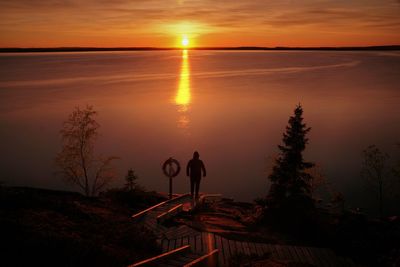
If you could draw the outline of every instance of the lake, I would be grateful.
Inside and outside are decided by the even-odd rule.
[[[303,105],[305,121],[312,129],[309,135],[310,140],[305,153],[305,159],[318,163],[330,184],[329,190],[343,192],[351,206],[366,206],[361,199],[369,194],[360,175],[362,151],[368,145],[375,144],[393,155],[398,151],[395,144],[400,142],[400,52],[266,51],[143,51],[137,52],[40,53],[0,54],[0,110],[1,170],[0,179],[9,185],[23,185],[62,189],[73,189],[55,175],[54,157],[60,149],[59,131],[63,122],[75,106],[93,105],[98,112],[101,134],[96,147],[97,153],[121,157],[116,164],[119,175],[113,186],[121,186],[127,170],[132,166],[139,176],[139,183],[152,190],[168,191],[168,179],[162,175],[161,165],[171,155],[181,163],[182,171],[174,180],[174,191],[187,193],[189,180],[184,174],[186,163],[192,156],[194,150],[198,150],[206,166],[208,175],[202,182],[201,191],[223,194],[228,197],[248,201],[266,195],[268,158],[276,154],[289,118],[298,103]]]

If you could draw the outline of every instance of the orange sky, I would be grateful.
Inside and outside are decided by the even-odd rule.
[[[182,34],[189,37],[191,46],[355,46],[400,44],[400,0],[282,0],[259,0],[245,1],[223,0],[108,0],[0,0],[0,47],[48,47],[71,46],[96,46],[100,47],[131,46],[171,47],[179,45]]]

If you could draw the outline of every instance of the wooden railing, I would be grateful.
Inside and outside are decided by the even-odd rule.
[[[190,246],[186,245],[168,252],[164,253],[161,254],[151,258],[133,264],[128,266],[129,267],[135,267],[154,266],[169,259],[174,258],[182,254],[190,251]]]
[[[135,214],[130,217],[135,220],[140,218],[147,213],[159,207],[169,203],[180,199],[181,198],[188,196],[190,194],[185,194],[181,195],[172,199],[167,200],[159,203],[146,209]]]
[[[217,266],[219,249],[214,249],[214,250],[185,265],[184,266],[184,267],[188,267],[207,266]]]
[[[177,205],[165,212],[157,216],[157,223],[162,223],[175,215],[183,210],[183,204],[179,204]]]

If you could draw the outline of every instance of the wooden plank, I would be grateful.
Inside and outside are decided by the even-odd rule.
[[[192,258],[185,256],[187,255],[182,255],[184,256],[179,257],[179,261],[180,260],[184,262],[184,264],[178,266],[183,266],[198,258],[198,255],[196,258]]]
[[[299,246],[294,246],[298,255],[301,257],[301,262],[303,263],[307,263],[312,264],[311,260],[308,255],[303,249],[303,247]]]
[[[216,237],[215,233],[212,233],[212,238],[214,242],[213,243],[213,249],[216,249],[217,247],[216,248],[217,244]]]
[[[276,249],[279,259],[284,260],[288,260],[286,255],[283,250],[283,246],[279,245],[275,245],[274,248]]]
[[[206,243],[205,239],[204,235],[205,237],[204,233],[201,233],[200,237],[201,235],[201,251],[205,252],[206,250]]]
[[[199,202],[200,204],[204,204],[207,203],[220,201],[222,197],[222,194],[206,194],[201,196],[200,195]]]
[[[260,243],[254,243],[257,250],[257,254],[258,256],[263,257],[265,254],[264,249],[263,251],[262,244]]]
[[[221,237],[218,235],[214,235],[214,238],[216,242],[216,249],[220,250],[219,251],[218,259],[219,263],[219,266],[222,266],[224,263],[224,255],[225,253],[223,249],[223,246]]]
[[[158,207],[162,205],[166,205],[164,204],[168,203],[168,199],[167,201],[164,201],[157,204],[146,209],[135,214],[130,217],[133,219],[137,219],[139,218],[150,211],[153,210]]]
[[[182,230],[182,235],[193,235],[191,234],[196,233],[194,232],[196,231],[191,228],[185,225],[184,229],[183,227]]]
[[[163,233],[166,238],[170,238],[171,234],[172,236],[176,230],[177,229],[179,228],[175,226],[171,226],[173,227],[169,227],[168,230],[164,231],[164,233]]]
[[[171,208],[171,204],[167,203],[167,204],[160,206],[153,210],[148,213],[154,212],[159,213],[162,211],[165,211]]]
[[[222,238],[218,235],[214,234],[215,246],[216,244],[215,248],[219,249],[220,253],[221,253],[223,245],[222,247]]]
[[[292,254],[289,246],[283,245],[285,246],[281,246],[281,251],[284,255],[285,259],[289,260],[290,261],[296,261],[296,259]]]
[[[229,242],[227,239],[223,238],[221,238],[223,248],[224,262],[226,264],[228,264],[229,260],[231,256],[231,254]]]
[[[186,233],[187,233],[187,227],[183,225],[178,227],[173,230],[169,231],[164,234],[167,238],[171,239],[175,239],[179,238]]]
[[[344,263],[345,261],[346,266],[353,267],[358,266],[353,262],[354,261],[348,258],[344,257],[343,257]]]
[[[200,234],[195,236],[195,251],[197,252],[201,252],[202,250],[202,243],[201,232]]]
[[[316,266],[318,265],[318,261],[313,254],[309,249],[308,247],[304,247],[302,248],[304,253],[306,254],[308,258],[311,263],[312,264]]]
[[[167,252],[168,251],[169,241],[168,239],[162,239],[161,244],[162,250],[163,252]]]
[[[175,228],[175,226],[170,228],[170,229],[165,232],[165,235],[174,235],[179,232],[183,230],[182,229],[185,227],[182,225],[177,226]]]
[[[184,225],[180,226],[177,230],[176,235],[183,236],[181,235],[186,235],[190,232],[190,228],[188,226]]]
[[[175,259],[171,259],[166,262],[168,264],[175,266],[184,266],[189,262],[191,261],[189,259],[189,261],[184,259],[182,258],[173,258]]]
[[[326,266],[332,267],[337,266],[338,263],[337,262],[336,255],[332,250],[328,249],[322,249],[321,252],[325,257],[326,260],[325,261],[329,264]]]
[[[149,220],[144,220],[144,225],[149,227],[152,228],[157,228],[157,223],[156,225],[155,221]]]
[[[185,245],[189,245],[189,236],[183,236],[182,239],[182,246]]]
[[[190,262],[200,257],[201,256],[203,255],[201,255],[192,253],[188,253],[181,256],[189,260],[187,261]]]
[[[246,242],[240,242],[242,246],[243,250],[245,254],[246,255],[250,255],[250,253],[251,255],[250,250],[248,246],[248,243]]]
[[[182,229],[179,234],[175,235],[178,237],[188,236],[194,233],[193,232],[189,227],[188,227],[186,227]]]
[[[270,252],[267,247],[266,244],[262,243],[258,243],[258,246],[261,251],[263,255],[268,254],[269,256],[273,256],[270,254]]]
[[[237,241],[235,241],[235,243],[237,254],[244,254],[245,252],[243,250],[243,246],[242,248],[241,242]]]
[[[226,239],[228,240],[231,254],[231,258],[232,257],[238,254],[236,247],[235,241],[233,240]]]
[[[278,248],[278,245],[270,245],[271,249],[272,255],[274,255],[274,258],[277,259],[282,259],[282,257]]]
[[[279,259],[280,257],[275,247],[275,245],[267,244],[266,243],[267,250],[269,250],[271,254],[271,256],[275,259]]]
[[[334,266],[343,265],[337,260],[339,259],[333,251],[326,249],[311,248],[307,248],[308,251],[316,265],[319,266],[323,265],[324,266]],[[328,252],[330,251],[331,253]]]
[[[302,247],[298,246],[294,246],[295,249],[298,255],[300,256],[302,264],[303,263],[307,263],[312,264],[309,259],[307,255],[303,250]]]
[[[214,248],[214,242],[213,237],[211,233],[207,233],[203,232],[202,235],[204,250],[205,252],[209,252],[213,250]]]
[[[266,245],[262,243],[258,243],[257,246],[261,252],[261,256],[265,256],[264,257],[268,255],[268,257],[272,257],[271,252],[272,251],[269,251]]]
[[[129,265],[128,267],[148,266],[153,266],[161,261],[163,261],[172,257],[176,257],[176,256],[186,252],[190,250],[190,247],[188,246],[184,246],[186,247],[181,247],[177,249],[164,253],[161,254],[139,262]]]
[[[219,251],[216,249],[211,251],[205,255],[183,266],[186,267],[192,267],[198,265],[196,264],[204,263],[208,266],[215,266],[213,265],[217,263],[215,261]],[[215,263],[213,264],[211,263]]]
[[[314,248],[312,249],[315,256],[316,257],[318,258],[319,265],[317,266],[329,266],[329,263],[324,261],[326,261],[325,255],[322,253],[320,252],[324,249],[318,248]]]
[[[209,251],[208,249],[209,252],[215,250],[215,237],[213,233],[208,233]]]
[[[188,261],[182,258],[177,258],[175,259],[171,259],[166,262],[168,264],[170,264],[174,266],[184,266],[189,262],[191,261]]]
[[[157,223],[162,223],[182,211],[183,207],[183,204],[179,204],[172,207],[172,208],[160,214],[156,217],[157,221]]]
[[[317,263],[317,266],[323,266],[324,264],[323,259],[321,259],[321,255],[318,248],[309,248],[309,252],[310,250],[314,258]]]
[[[176,239],[176,245],[177,247],[181,247],[183,245],[183,241],[181,237],[177,238]]]
[[[275,258],[277,257],[276,252],[273,248],[274,247],[270,244],[263,244],[262,247],[264,251],[264,253],[268,253],[269,254],[271,258]]]
[[[149,223],[146,222],[144,225],[148,230],[152,231],[155,235],[159,236],[161,232],[161,228],[160,230],[156,225]]]
[[[294,253],[295,251],[297,255],[300,263],[307,263],[307,262],[303,253],[298,247],[299,246],[292,246]]]
[[[196,236],[194,235],[190,235],[189,238],[189,244],[191,248],[191,252],[192,250],[194,253],[195,249],[195,245],[196,247],[195,242],[195,240]]]
[[[301,262],[301,259],[297,253],[293,246],[286,246],[287,252],[291,255],[291,259],[295,262]]]
[[[168,251],[174,250],[176,246],[175,247],[176,240],[169,240],[168,249]]]
[[[248,244],[250,251],[250,255],[253,256],[258,256],[257,248],[256,247],[254,242],[248,242]]]
[[[133,219],[138,219],[140,218],[147,213],[160,207],[164,205],[172,203],[179,202],[179,201],[183,203],[187,200],[189,196],[190,198],[190,194],[182,194],[184,195],[180,195],[172,199],[167,200],[159,203],[150,207],[135,214],[130,217]]]
[[[266,244],[266,246],[267,252],[268,250],[272,258],[278,258],[278,255],[276,250],[274,246],[276,245],[273,244]]]

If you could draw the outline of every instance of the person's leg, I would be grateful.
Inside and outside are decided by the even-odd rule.
[[[200,182],[201,178],[197,178],[195,182],[196,182],[196,187],[195,185],[196,191],[196,198],[199,198],[199,194]]]
[[[190,180],[191,194],[192,199],[194,197],[193,193],[194,194],[195,181],[193,177],[191,177]]]

